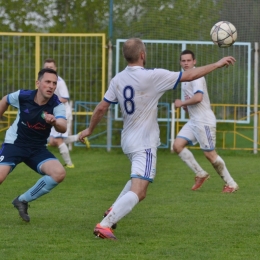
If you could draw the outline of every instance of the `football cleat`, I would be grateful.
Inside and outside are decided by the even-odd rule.
[[[101,237],[99,238],[106,239],[117,240],[117,239],[114,235],[112,229],[108,227],[101,227],[99,223],[98,223],[94,229],[93,234],[97,236],[95,237]]]
[[[90,148],[90,143],[87,137],[82,138],[84,139],[84,142],[87,148]]]
[[[208,173],[205,177],[201,177],[197,176],[195,178],[195,183],[192,188],[193,191],[194,189],[194,191],[199,189],[205,181],[209,179],[210,175]]]
[[[74,164],[68,165],[69,164],[64,164],[64,167],[67,168],[75,168]]]
[[[111,207],[107,210],[106,211],[103,216],[104,219],[109,213],[112,209],[112,207]],[[117,223],[113,224],[111,227],[112,229],[116,229],[117,225]]]
[[[90,148],[90,143],[87,137],[84,137],[83,140],[84,140],[84,144],[85,144],[87,148]],[[82,133],[80,132],[77,134],[79,135]]]
[[[18,211],[20,216],[24,221],[29,222],[30,220],[30,218],[27,211],[28,209],[28,202],[23,201],[19,201],[19,196],[13,200],[12,203],[14,206]]]
[[[232,186],[225,185],[222,191],[224,193],[232,193],[238,190],[239,188],[237,184],[235,187],[230,187]]]

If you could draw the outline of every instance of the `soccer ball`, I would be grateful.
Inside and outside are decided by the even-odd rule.
[[[210,32],[210,35],[213,42],[221,48],[231,47],[230,46],[236,41],[237,37],[237,31],[234,25],[231,23],[227,21],[220,21],[213,26]]]

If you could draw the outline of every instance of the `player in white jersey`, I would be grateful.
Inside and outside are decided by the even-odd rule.
[[[146,49],[144,44],[139,38],[131,38],[124,43],[123,48],[123,55],[129,65],[112,79],[104,98],[96,107],[91,118],[90,124],[88,128],[81,132],[79,139],[83,142],[84,137],[91,135],[96,126],[108,109],[111,104],[119,103],[123,116],[124,124],[121,139],[122,149],[131,161],[131,180],[127,182],[125,187],[113,205],[106,213],[106,215],[101,222],[97,224],[94,230],[94,234],[102,238],[112,239],[116,239],[113,233],[112,226],[130,212],[136,204],[145,198],[149,183],[155,178],[156,172],[157,148],[160,144],[159,133],[159,127],[157,121],[157,107],[159,98],[163,95],[165,91],[175,89],[179,81],[190,81],[203,76],[218,68],[235,63],[234,57],[226,57],[215,63],[186,72],[173,72],[162,69],[156,69],[148,70],[144,68],[146,59]]]
[[[195,159],[193,155],[186,147],[186,145],[194,145],[198,142],[206,157],[223,180],[225,184],[222,192],[227,193],[231,193],[238,190],[238,185],[231,176],[222,158],[217,154],[215,149],[216,137],[216,119],[210,105],[210,100],[208,94],[206,82],[204,76],[190,82],[182,82],[182,90],[184,94],[185,100],[175,99],[175,107],[178,108],[182,107],[189,113],[189,121],[182,127],[175,140],[173,146],[174,151],[178,153],[179,157],[187,164],[196,175],[195,178],[195,183],[192,188],[192,190],[198,190],[209,177],[209,174],[204,170],[201,167]],[[184,50],[180,56],[180,64],[184,71],[189,71],[195,68],[196,61],[194,53],[189,50]]]
[[[53,146],[58,147],[60,153],[65,163],[64,167],[69,168],[73,168],[75,167],[71,159],[69,149],[67,145],[67,144],[78,141],[79,140],[79,136],[78,134],[74,135],[68,135],[70,131],[72,122],[72,111],[70,106],[69,101],[70,98],[68,89],[66,84],[64,80],[59,76],[58,75],[57,87],[55,91],[55,94],[59,97],[60,101],[64,104],[66,109],[67,127],[67,131],[64,133],[60,133],[56,131],[54,127],[51,130],[49,141],[50,146]],[[44,61],[44,68],[50,68],[56,71],[57,71],[56,63],[54,59],[49,58]],[[85,139],[85,143],[89,148],[89,143],[86,137]]]

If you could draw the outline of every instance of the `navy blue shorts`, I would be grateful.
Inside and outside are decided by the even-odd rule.
[[[14,144],[4,143],[3,142],[0,152],[0,165],[10,165],[11,167],[10,173],[19,163],[23,162],[32,169],[37,172],[43,175],[45,174],[40,170],[40,166],[45,162],[49,160],[59,160],[44,146],[35,148],[27,147],[22,147]]]

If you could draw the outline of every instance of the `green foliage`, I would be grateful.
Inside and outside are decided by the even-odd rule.
[[[259,191],[257,183],[259,182],[258,170],[259,166],[259,155],[254,156],[248,153],[220,153],[231,173],[240,186],[240,190],[234,194],[221,194],[223,182],[200,151],[194,152],[196,157],[203,167],[210,173],[211,177],[200,190],[195,192],[191,191],[194,179],[194,175],[176,154],[172,154],[168,151],[159,150],[158,154],[157,173],[154,183],[149,186],[147,198],[135,207],[132,212],[119,222],[114,234],[119,238],[117,242],[104,240],[95,238],[92,232],[95,225],[102,220],[102,215],[115,199],[129,178],[130,170],[130,162],[119,148],[108,153],[103,149],[92,149],[88,150],[76,148],[71,153],[76,169],[68,169],[66,179],[50,193],[30,203],[29,212],[32,221],[28,224],[24,222],[18,217],[18,213],[11,203],[12,199],[26,190],[35,183],[39,176],[23,164],[18,166],[8,177],[1,187],[1,212],[0,216],[1,230],[0,236],[1,242],[0,251],[1,259],[5,260],[14,259],[25,260],[46,259],[61,260],[84,259],[143,260],[174,259],[179,260],[196,259],[200,260],[205,259],[217,260],[227,258],[231,260],[259,259],[259,209],[257,200]],[[56,149],[51,150],[59,157]]]
[[[235,21],[236,13],[228,11],[243,5],[241,0],[234,1],[214,0],[153,0],[149,1],[143,0],[87,0],[83,1],[75,0],[24,0],[12,0],[8,1],[1,1],[0,26],[0,31],[7,32],[40,32],[63,33],[108,33],[109,19],[109,3],[113,1],[113,41],[119,38],[138,37],[148,39],[210,41],[209,31],[214,23],[221,19],[228,19],[232,17],[231,22],[240,26],[245,20]],[[46,36],[46,42],[41,42],[41,60],[47,57],[54,57],[58,62],[61,76],[66,75],[65,79],[69,87],[74,90],[71,94],[72,100],[81,100],[84,95],[84,100],[88,101],[91,95],[88,89],[99,89],[101,85],[100,73],[88,68],[101,68],[101,60],[96,58],[104,46],[99,46],[96,50],[85,48],[80,48],[82,39],[75,40],[76,47],[70,48],[67,40],[62,37],[50,39]],[[2,62],[1,73],[7,82],[3,95],[17,88],[17,82],[23,82],[23,88],[30,88],[34,86],[34,76],[35,60],[32,56],[34,49],[34,39],[30,39],[30,44],[22,37],[1,40],[2,52],[1,56]],[[238,96],[244,95],[242,90],[248,86],[242,81],[246,78],[245,69],[240,67],[239,72],[233,71],[233,77],[237,82],[230,86],[229,72],[223,70],[223,75],[209,76],[212,82],[210,95],[213,103],[242,103],[246,101],[236,100]],[[181,45],[173,50],[169,50],[163,45],[155,49],[147,45],[149,67],[163,67],[170,70],[179,71],[180,67],[178,63]],[[195,53],[203,53],[200,65],[215,62],[219,54],[231,55],[234,53],[220,52],[216,51],[200,49]],[[222,95],[215,95],[214,91],[221,81],[225,81],[225,87],[230,91]],[[166,93],[167,102],[180,96],[178,89],[174,94]],[[259,5],[251,0],[246,10],[257,9]],[[79,84],[80,78],[91,79],[87,84]],[[245,14],[245,19],[252,19],[251,13],[257,16],[255,12]],[[97,94],[94,101],[98,101],[102,98]],[[234,96],[234,101],[230,102],[230,96]],[[24,44],[20,44],[21,39],[24,40]]]
[[[53,18],[56,26],[52,27],[50,32],[58,32],[84,33],[103,33],[107,31],[108,21],[109,0],[95,1],[87,0],[83,1],[75,0],[56,0],[56,10],[59,10]]]
[[[0,16],[1,31],[8,32],[8,31],[21,32],[31,32],[46,31],[51,24],[47,23],[52,19],[52,12],[49,12],[45,9],[52,4],[53,0],[46,0],[42,1],[38,0],[12,0],[8,1],[1,1],[1,10],[4,12]]]
[[[108,0],[96,1],[87,0],[83,1],[75,0],[12,0],[8,1],[1,1],[1,5],[2,15],[0,15],[0,31],[9,32],[7,31],[22,32],[44,32],[67,33],[84,33],[89,32],[93,33],[98,32],[104,32],[107,28],[107,23],[103,21],[108,19],[108,14],[107,16],[109,5]]]
[[[153,0],[148,1],[144,0],[83,0],[12,0],[6,1],[0,0],[1,5],[0,22],[0,31],[7,32],[43,32],[70,33],[103,32],[108,33],[109,19],[109,12],[110,2],[113,1],[113,33],[114,39],[131,37],[136,36],[145,39],[195,40],[209,40],[209,30],[217,21],[224,20],[228,20],[237,26],[239,41],[249,41],[253,42],[259,40],[259,33],[256,25],[259,24],[259,17],[258,13],[260,5],[259,1],[251,0],[231,0],[227,1],[223,0]]]
[[[122,33],[128,38],[133,36],[145,39],[179,40],[208,40],[209,34],[209,28],[204,24],[214,24],[219,15],[219,11],[220,5],[214,1],[201,0],[201,1],[182,0],[158,1],[148,1],[142,0],[128,1],[128,3],[122,4],[118,4],[122,1],[118,1],[114,1],[115,6],[118,6],[118,11],[115,15],[115,20],[124,20],[125,23],[116,24],[115,31],[115,37],[118,38],[122,37]],[[214,13],[210,11],[214,9]]]

